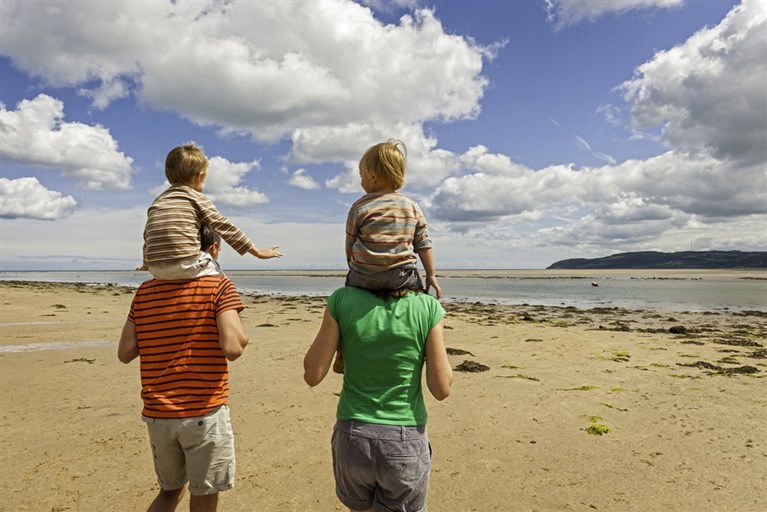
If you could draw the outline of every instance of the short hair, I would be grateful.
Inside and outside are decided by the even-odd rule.
[[[424,293],[424,290],[418,287],[414,286],[409,288],[401,288],[393,290],[378,290],[366,289],[371,293],[381,298],[386,299],[391,298],[395,299],[399,299],[404,297],[410,293]]]
[[[405,180],[406,170],[407,149],[404,143],[398,139],[390,139],[385,142],[376,144],[370,147],[363,155],[359,163],[360,172],[368,172],[395,190],[400,189],[403,185]]]
[[[215,243],[220,243],[221,238],[219,234],[214,231],[208,224],[202,224],[199,231],[201,251],[207,251]]]
[[[173,148],[168,154],[165,161],[165,171],[166,177],[170,183],[175,183],[180,182],[186,184],[190,182],[192,178],[200,173],[206,173],[208,168],[208,161],[201,147],[197,146],[194,142],[189,142]]]

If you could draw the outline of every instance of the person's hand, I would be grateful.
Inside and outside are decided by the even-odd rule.
[[[438,300],[442,297],[442,292],[437,279],[436,275],[426,275],[426,293],[429,293],[430,288],[434,288],[435,295]]]
[[[280,246],[273,246],[268,249],[255,249],[252,252],[253,255],[260,259],[269,259],[282,257],[283,253],[277,248]]]

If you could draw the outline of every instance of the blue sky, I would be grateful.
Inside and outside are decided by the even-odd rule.
[[[418,200],[429,222],[437,268],[543,268],[560,259],[642,250],[767,250],[767,2],[718,0],[362,1],[23,1],[1,0],[0,7],[0,263],[2,270],[131,269],[139,265],[146,208],[165,185],[162,164],[169,149],[190,139],[202,145],[211,162],[205,193],[260,247],[278,244],[286,255],[280,260],[262,261],[225,250],[220,260],[225,269],[343,269],[343,228],[349,205],[362,193],[356,165],[367,146],[394,137],[408,146],[408,180],[402,192]]]

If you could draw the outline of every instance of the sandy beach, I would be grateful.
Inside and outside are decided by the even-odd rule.
[[[430,437],[434,452],[429,499],[430,512],[498,511],[762,511],[767,502],[767,311],[662,313],[611,308],[591,309],[447,303],[446,342],[456,372],[452,395],[442,403],[427,397]],[[0,281],[0,379],[2,394],[0,511],[144,511],[157,491],[141,409],[138,361],[125,366],[116,359],[116,344],[134,291],[121,286]],[[219,511],[342,511],[334,493],[329,444],[341,376],[332,374],[314,390],[302,381],[302,359],[320,324],[323,298],[245,296],[243,318],[251,342],[242,358],[231,365],[231,412],[236,435],[237,477],[235,489],[221,494]],[[188,510],[187,497],[178,510]]]

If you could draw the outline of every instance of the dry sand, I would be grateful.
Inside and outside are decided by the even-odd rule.
[[[767,502],[767,312],[727,313],[678,313],[468,304],[447,304],[446,339],[454,366],[487,371],[456,371],[452,395],[443,403],[428,398],[430,436],[434,452],[429,508],[433,512],[566,510],[637,511],[763,511]],[[1,511],[143,511],[157,492],[146,433],[140,414],[138,361],[123,366],[116,358],[116,345],[133,291],[115,286],[0,282],[0,382],[2,386]],[[310,390],[302,381],[302,358],[320,323],[323,299],[246,296],[243,317],[251,342],[243,357],[231,365],[231,407],[237,446],[237,479],[235,489],[221,494],[220,511],[344,511],[334,496],[329,443],[341,377],[331,373],[319,387]],[[187,498],[178,509],[187,510]]]

